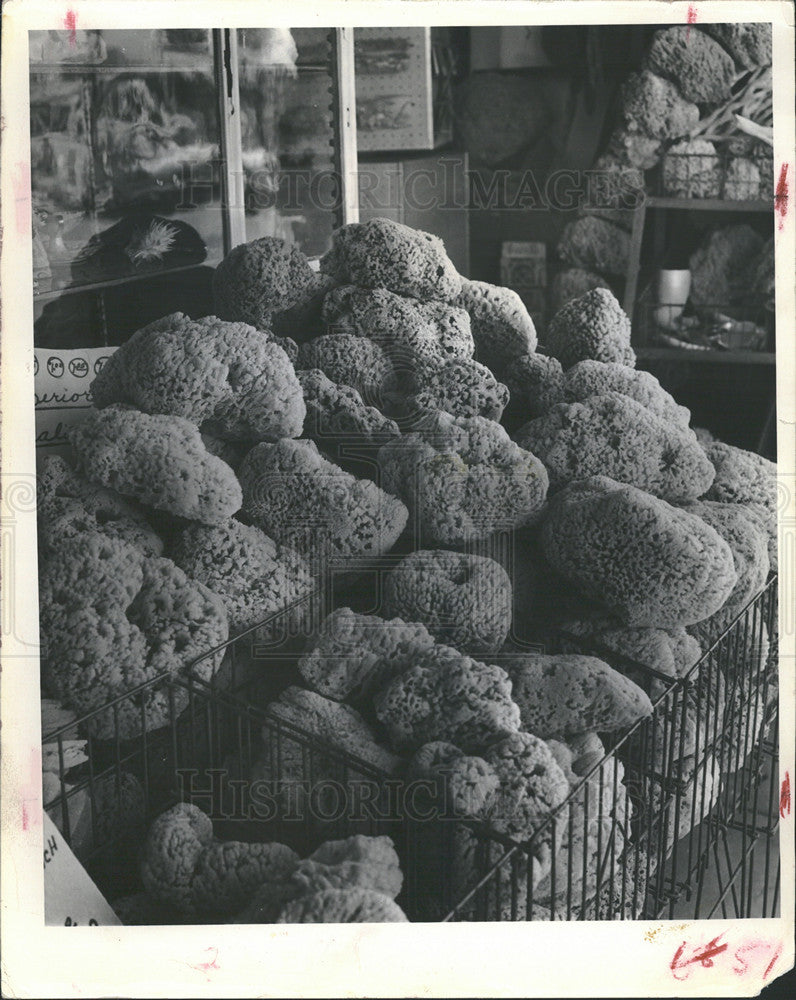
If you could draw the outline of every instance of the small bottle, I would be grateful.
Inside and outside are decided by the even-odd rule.
[[[57,257],[64,258],[68,256],[68,252],[64,242],[63,236],[65,225],[64,215],[60,214],[57,217],[57,230],[51,240],[50,249],[52,257]]]

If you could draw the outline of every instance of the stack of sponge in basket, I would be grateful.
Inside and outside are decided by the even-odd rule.
[[[213,277],[217,316],[166,315],[140,330],[112,355],[92,384],[93,407],[70,434],[74,460],[46,459],[38,490],[43,687],[47,694],[85,715],[96,739],[131,739],[169,723],[175,705],[161,689],[147,687],[111,712],[103,705],[163,673],[221,677],[224,650],[196,659],[286,608],[306,640],[295,681],[268,706],[271,713],[392,776],[444,781],[448,807],[484,832],[515,841],[534,840],[527,883],[550,915],[573,869],[579,897],[593,898],[606,843],[621,857],[633,813],[619,762],[601,777],[594,769],[611,740],[653,713],[652,698],[687,672],[764,584],[776,561],[776,466],[759,456],[706,437],[652,375],[636,369],[628,319],[608,289],[592,289],[559,310],[540,349],[532,320],[515,292],[459,276],[438,238],[384,219],[340,228],[317,273],[297,248],[268,237],[234,248]],[[341,602],[320,621],[304,607],[330,569],[388,555],[378,607],[361,612]],[[537,642],[551,625],[606,652],[596,657],[577,647],[543,653]],[[183,836],[208,848],[208,819],[183,808],[173,818]],[[278,780],[300,776],[301,754],[286,757],[279,775],[265,754],[257,774]],[[271,860],[243,865],[249,889],[272,881]],[[476,840],[466,823],[458,833],[463,887]],[[729,686],[713,685],[710,694],[730,719]],[[365,919],[401,919],[382,902]],[[569,799],[571,821],[548,824]],[[304,904],[280,895],[293,920]],[[692,758],[700,741],[692,732],[683,744]]]

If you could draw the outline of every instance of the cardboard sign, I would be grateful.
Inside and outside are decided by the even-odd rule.
[[[120,921],[100,891],[75,856],[48,814],[43,812],[43,849],[45,912],[45,924],[49,926],[83,926],[122,925]]]
[[[66,430],[81,420],[91,405],[90,384],[116,348],[111,347],[71,350],[36,348],[34,354],[36,431],[36,448],[56,452],[67,447]]]

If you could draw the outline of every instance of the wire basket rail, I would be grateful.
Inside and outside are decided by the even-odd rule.
[[[714,144],[703,140],[675,143],[664,152],[660,166],[650,173],[650,187],[653,194],[662,197],[701,200],[712,200],[742,203],[749,207],[771,204],[773,197],[773,166],[770,154],[770,146],[748,138]]]
[[[620,919],[674,917],[679,904],[691,904],[693,918],[715,915],[717,907],[733,905],[737,916],[770,916],[777,906],[776,833],[777,813],[769,808],[776,781],[776,583],[774,579],[732,622],[688,674],[653,697],[653,716],[637,724],[584,773],[568,799],[524,845],[503,849],[495,837],[482,836],[477,848],[469,847],[475,863],[461,865],[468,881],[465,892],[446,913],[443,919]],[[706,908],[703,890],[705,874],[718,858],[726,862],[720,875],[719,900]],[[762,840],[765,856],[754,880],[753,847]],[[740,833],[739,847],[730,855],[730,831]],[[459,842],[447,854],[454,859],[463,853]]]
[[[180,800],[192,801],[212,816],[216,835],[223,839],[282,841],[305,855],[323,841],[360,833],[393,837],[406,880],[399,902],[411,920],[613,920],[684,916],[771,916],[777,912],[779,876],[777,840],[777,582],[776,577],[712,639],[706,652],[684,677],[674,681],[637,663],[654,706],[652,715],[604,746],[586,742],[561,758],[571,784],[568,799],[536,826],[532,839],[519,845],[451,808],[444,782],[412,781],[338,749],[275,714],[267,705],[288,685],[298,683],[297,651],[302,644],[294,610],[230,640],[219,675],[211,681],[163,676],[44,738],[60,759],[57,790],[44,804],[70,843],[110,900],[137,889],[137,857],[147,825],[157,813]],[[131,741],[91,737],[92,715],[128,711],[132,704],[142,713],[142,735]],[[70,771],[64,746],[77,731],[87,734],[87,762]],[[150,730],[146,714],[153,704],[168,704],[167,724]],[[618,660],[617,656],[579,641],[582,651]],[[575,639],[559,634],[550,644],[570,649]],[[315,594],[315,614],[326,612]]]

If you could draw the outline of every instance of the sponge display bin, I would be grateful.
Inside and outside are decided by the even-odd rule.
[[[220,839],[279,840],[301,851],[313,850],[321,841],[360,833],[391,836],[401,859],[405,885],[397,901],[413,921],[608,920],[725,916],[774,916],[779,907],[776,642],[777,579],[774,575],[685,677],[666,686],[653,700],[653,715],[606,743],[606,753],[586,760],[567,800],[521,844],[460,818],[446,803],[444,789],[378,768],[273,713],[268,704],[284,687],[298,682],[296,639],[269,619],[267,635],[258,627],[226,643],[225,660],[214,681],[164,677],[141,687],[159,690],[170,704],[169,725],[146,732],[131,741],[92,739],[88,716],[43,737],[61,761],[56,791],[46,808],[110,901],[137,890],[137,857],[147,825],[155,815],[179,800],[190,801],[210,814]],[[76,729],[88,738],[88,763],[68,773],[65,745]],[[119,712],[134,702],[144,714],[150,701],[137,689],[116,700],[109,710]],[[574,636],[550,634],[549,649],[573,648]],[[718,885],[705,890],[702,879],[709,866],[718,873]]]

